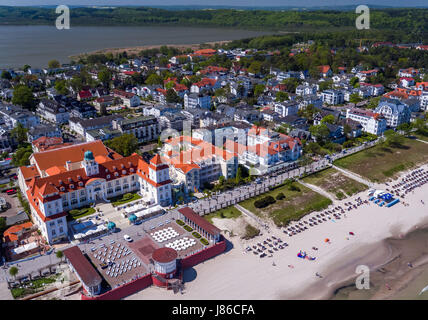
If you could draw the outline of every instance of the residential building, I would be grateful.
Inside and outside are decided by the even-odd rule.
[[[387,122],[385,118],[381,114],[374,112],[370,110],[354,108],[349,108],[351,109],[347,109],[346,118],[356,121],[362,125],[362,130],[368,133],[380,136],[385,131],[387,126]]]
[[[379,103],[377,107],[375,108],[374,112],[381,114],[386,118],[387,124],[388,127],[395,128],[403,123],[409,123],[411,114],[410,108],[399,100],[395,99],[382,98]]]
[[[330,89],[332,90],[326,90],[322,92],[322,98],[323,102],[327,104],[334,105],[343,104],[344,102],[344,96],[342,91],[338,90]]]
[[[62,106],[54,100],[42,99],[39,104],[36,110],[36,114],[37,114],[43,119],[51,123],[58,125],[63,124],[68,122],[69,118],[69,113],[66,108]]]
[[[208,111],[211,107],[211,96],[193,93],[189,94],[185,94],[184,97],[184,108],[187,109],[195,108],[208,109]]]

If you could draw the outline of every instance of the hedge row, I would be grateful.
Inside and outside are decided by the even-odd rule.
[[[258,208],[264,208],[270,205],[271,204],[275,203],[277,201],[271,196],[267,196],[265,197],[255,201],[254,204],[255,207]]]

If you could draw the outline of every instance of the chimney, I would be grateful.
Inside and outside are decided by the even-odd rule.
[[[70,160],[69,160],[67,161],[66,162],[66,167],[67,171],[68,171],[72,170],[71,166],[72,164]]]

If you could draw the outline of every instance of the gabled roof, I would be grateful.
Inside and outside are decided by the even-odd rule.
[[[187,207],[182,208],[177,210],[186,217],[186,218],[190,220],[201,228],[208,233],[214,236],[220,234],[221,230],[210,223],[208,221],[197,214],[192,209],[188,207]]]
[[[66,258],[73,267],[75,271],[80,279],[86,286],[91,287],[100,285],[102,281],[101,277],[86,257],[82,253],[78,246],[75,246],[64,250],[64,254]]]

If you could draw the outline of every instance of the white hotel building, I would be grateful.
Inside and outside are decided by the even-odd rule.
[[[67,239],[67,226],[66,217],[69,210],[87,206],[98,201],[105,201],[109,198],[132,192],[139,192],[145,202],[163,205],[169,205],[171,201],[171,191],[169,175],[169,166],[161,162],[158,154],[148,163],[135,153],[127,157],[123,157],[105,146],[99,140],[94,142],[79,144],[33,154],[30,158],[31,165],[18,168],[18,180],[20,188],[28,200],[33,220],[49,243],[53,243]]]
[[[363,126],[363,131],[376,135],[381,136],[386,129],[387,123],[385,118],[381,115],[368,110],[356,108],[350,108],[352,109],[347,109],[346,118],[359,122]]]

